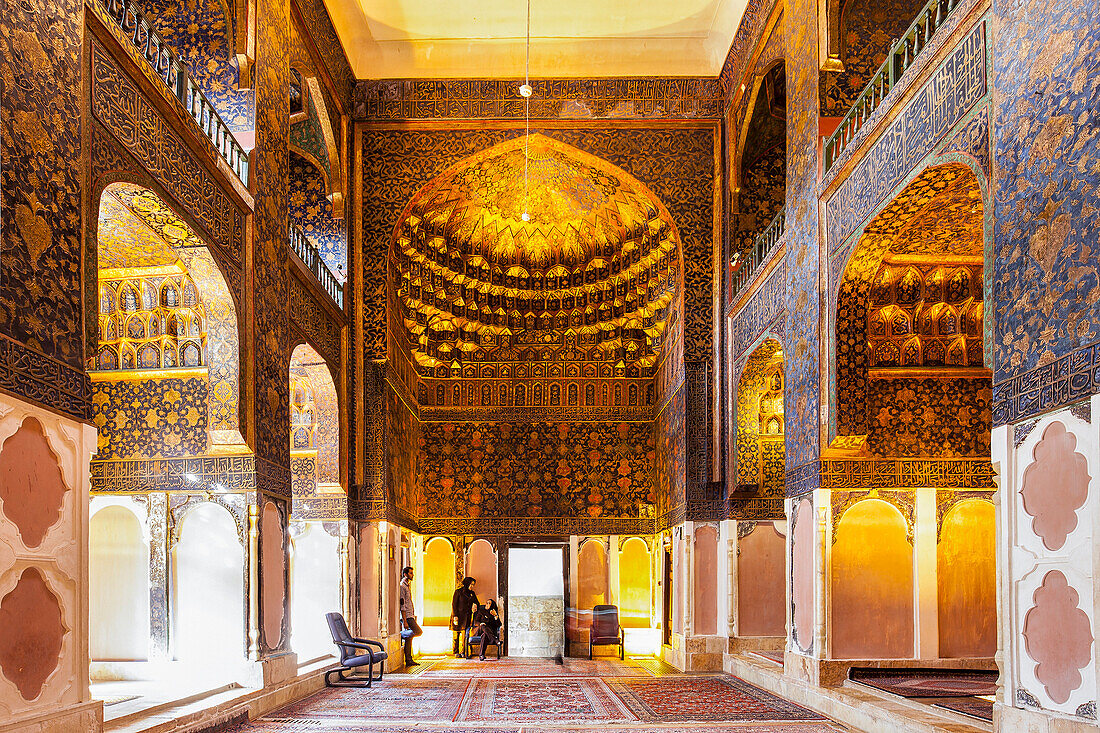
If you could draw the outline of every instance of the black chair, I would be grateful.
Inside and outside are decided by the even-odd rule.
[[[465,654],[466,658],[471,658],[475,648],[480,652],[481,637],[474,628],[467,628],[465,632]],[[496,641],[493,641],[491,636],[486,646],[495,646],[497,653],[497,659],[501,659],[501,651],[504,645],[505,628],[502,625],[497,634]]]
[[[336,612],[326,613],[326,619],[334,642],[340,650],[340,667],[326,671],[325,676],[326,687],[371,687],[373,681],[382,681],[384,662],[389,656],[380,642],[354,637],[350,633],[342,614]],[[345,673],[362,666],[369,668],[365,686],[361,681],[348,678]],[[374,666],[378,664],[378,676],[374,677]]]
[[[619,647],[619,658],[624,660],[624,632],[619,622],[618,607],[613,605],[597,605],[593,607],[590,634],[589,656],[592,660],[592,650],[594,646],[603,645],[615,645]]]

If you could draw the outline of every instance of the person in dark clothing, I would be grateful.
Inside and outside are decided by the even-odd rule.
[[[475,579],[471,577],[465,577],[452,596],[452,610],[450,622],[450,627],[453,633],[454,655],[464,658],[464,652],[461,647],[465,630],[471,626],[475,606],[479,605],[477,597],[474,591]]]
[[[495,599],[489,599],[484,607],[480,608],[473,621],[477,626],[476,635],[480,637],[480,660],[485,661],[486,649],[489,644],[499,644],[499,634],[502,624]]]

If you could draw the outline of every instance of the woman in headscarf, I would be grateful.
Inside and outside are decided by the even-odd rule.
[[[485,607],[479,609],[472,622],[477,628],[476,634],[480,639],[480,660],[484,661],[488,644],[500,644],[500,631],[502,624],[495,599],[489,599]]]
[[[461,585],[456,589],[452,597],[452,609],[450,622],[450,627],[453,633],[454,655],[465,658],[463,646],[465,630],[471,626],[475,607],[479,605],[477,597],[474,591],[475,578],[467,576],[461,581]]]

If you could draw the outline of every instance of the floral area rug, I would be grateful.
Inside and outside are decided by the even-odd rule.
[[[345,733],[349,731],[361,731],[365,733],[841,733],[842,729],[823,723],[772,723],[766,722],[731,724],[650,725],[644,728],[604,724],[594,724],[583,728],[571,724],[567,727],[535,725],[513,726],[473,726],[461,723],[441,724],[418,724],[411,726],[395,726],[391,724],[348,725],[305,721],[274,721],[263,719],[247,726],[231,729],[225,733]]]
[[[622,661],[599,659],[593,660],[566,658],[561,665],[550,659],[490,658],[485,660],[448,658],[429,663],[417,676],[426,677],[498,677],[502,678],[535,677],[539,678],[568,676],[591,677],[645,676],[654,674],[650,667],[631,660]]]
[[[781,721],[824,720],[819,714],[764,691],[737,678],[724,675],[709,676],[618,679],[609,681],[610,688],[621,697],[630,709],[642,720],[667,722],[684,721]]]
[[[598,678],[554,679],[509,679],[482,678],[474,679],[454,720],[465,722],[485,722],[518,723],[559,721],[568,723],[633,721],[637,719],[616,695],[612,693],[605,682]]]
[[[964,697],[995,694],[998,675],[997,671],[971,670],[894,669],[853,669],[850,673],[850,679],[886,692],[905,697]]]
[[[935,701],[932,706],[949,710],[989,722],[993,722],[994,702],[978,698],[954,698]]]
[[[293,722],[314,721],[316,725],[340,726],[346,723],[351,726],[376,721],[428,721],[453,720],[470,683],[468,679],[437,680],[406,679],[397,684],[389,683],[385,680],[375,683],[372,688],[327,688],[297,703],[272,713],[266,720]],[[320,728],[302,728],[312,730]]]

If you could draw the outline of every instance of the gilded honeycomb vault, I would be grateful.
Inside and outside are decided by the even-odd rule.
[[[421,407],[651,407],[656,400],[653,380],[678,334],[682,293],[681,248],[677,230],[664,206],[644,185],[613,165],[537,133],[490,148],[450,168],[421,189],[404,210],[391,242],[390,348],[398,376]]]

